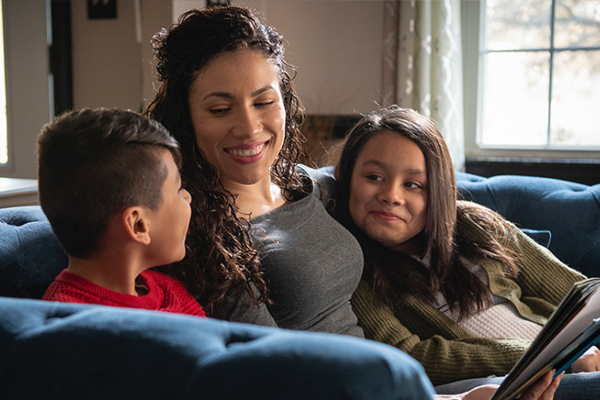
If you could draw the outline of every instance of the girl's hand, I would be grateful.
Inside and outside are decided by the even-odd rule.
[[[486,385],[482,385],[474,388],[467,392],[462,393],[454,395],[435,395],[433,399],[440,400],[489,400],[493,395],[496,391],[499,385],[491,384]]]
[[[592,346],[577,360],[572,364],[573,368],[573,372],[577,373],[580,372],[591,372],[600,371],[600,351],[596,346]]]
[[[555,392],[559,385],[563,375],[564,375],[564,371],[556,378],[552,380],[555,370],[552,370],[548,372],[526,391],[520,398],[520,400],[552,400]]]
[[[559,384],[564,372],[559,375],[556,379],[552,380],[555,371],[553,370],[547,373],[526,391],[520,398],[520,400],[552,400],[555,392]],[[488,400],[493,396],[499,385],[481,385],[467,392],[454,395],[435,395],[434,399],[445,400]]]

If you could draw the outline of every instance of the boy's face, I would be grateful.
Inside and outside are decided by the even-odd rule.
[[[185,255],[185,242],[191,215],[191,196],[189,192],[181,187],[181,178],[171,153],[167,150],[161,152],[161,158],[168,171],[167,175],[162,188],[162,201],[160,206],[156,211],[151,211],[150,231],[151,241],[150,245],[152,262],[154,266],[164,265],[181,260]]]

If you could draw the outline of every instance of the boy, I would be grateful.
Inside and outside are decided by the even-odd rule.
[[[169,276],[147,269],[181,260],[185,254],[185,241],[191,213],[191,196],[182,186],[178,166],[181,162],[178,144],[159,123],[129,111],[101,109],[66,112],[44,127],[38,139],[38,170],[40,203],[58,239],[67,253],[69,260],[68,268],[62,271],[43,296],[44,300],[97,304],[174,312],[204,316],[204,311],[179,282]]]

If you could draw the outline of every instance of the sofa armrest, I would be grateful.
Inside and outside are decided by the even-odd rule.
[[[67,256],[52,231],[50,224],[39,206],[26,206],[0,209],[0,296],[31,298],[40,299],[49,285],[55,278],[68,264]]]

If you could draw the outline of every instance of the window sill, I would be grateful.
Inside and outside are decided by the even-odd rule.
[[[38,180],[32,179],[0,178],[0,208],[20,206],[39,205],[37,181]]]
[[[559,179],[591,185],[600,183],[600,160],[592,159],[555,159],[533,158],[487,157],[467,157],[465,165],[466,172],[486,177],[498,175],[520,175],[545,177]]]

